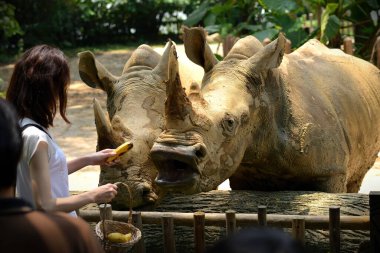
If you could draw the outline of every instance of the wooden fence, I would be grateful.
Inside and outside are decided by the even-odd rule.
[[[204,252],[205,248],[205,226],[212,226],[225,227],[227,236],[236,231],[237,227],[256,226],[267,226],[283,228],[290,228],[293,237],[303,243],[305,242],[305,229],[318,230],[329,230],[329,248],[331,253],[340,252],[341,246],[341,239],[340,234],[341,230],[359,230],[370,231],[370,246],[371,252],[380,252],[380,192],[371,192],[369,196],[369,203],[370,209],[369,216],[344,216],[340,215],[340,207],[334,206],[329,208],[329,215],[322,216],[267,214],[266,206],[259,206],[256,213],[237,213],[232,210],[227,211],[224,213],[212,213],[196,212],[192,213],[170,212],[133,212],[132,217],[132,223],[142,231],[142,238],[138,244],[134,247],[134,252],[141,253],[145,252],[143,224],[153,224],[162,225],[164,252],[176,252],[174,225],[179,226],[186,226],[193,227],[195,252],[198,253]],[[107,205],[105,209],[80,211],[80,216],[88,222],[97,222],[103,217],[119,221],[128,222],[128,211],[112,211],[111,206]]]

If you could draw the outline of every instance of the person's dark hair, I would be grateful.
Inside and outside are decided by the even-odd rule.
[[[16,109],[19,118],[29,117],[46,128],[53,125],[53,121],[56,114],[58,103],[59,101],[59,112],[63,119],[68,123],[70,123],[66,117],[67,91],[70,80],[70,74],[67,61],[62,51],[56,48],[46,45],[38,45],[26,51],[21,58],[16,64],[7,90],[6,99],[12,103]]]
[[[291,235],[281,230],[273,228],[252,228],[241,230],[235,233],[230,236],[219,241],[207,250],[206,253],[274,253],[300,253],[305,252],[301,244],[292,238]]]
[[[2,171],[1,169],[0,184],[0,189],[4,189],[13,186],[15,186],[16,182],[17,172],[17,165],[21,155],[23,143],[22,139],[21,132],[18,122],[16,113],[12,105],[4,100],[5,99],[0,99],[0,156]]]

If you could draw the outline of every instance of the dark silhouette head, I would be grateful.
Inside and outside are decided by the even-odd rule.
[[[4,190],[11,187],[15,187],[16,182],[17,170],[17,165],[21,155],[22,149],[23,144],[21,135],[21,131],[19,127],[17,117],[14,109],[12,105],[7,102],[3,99],[0,99],[0,153],[1,167],[0,186],[0,190]]]
[[[205,252],[210,253],[300,253],[304,252],[304,251],[301,245],[291,237],[291,235],[281,230],[272,228],[251,228],[249,229],[244,229],[226,238],[221,240],[214,245]]]

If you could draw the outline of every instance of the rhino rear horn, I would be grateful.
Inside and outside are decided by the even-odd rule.
[[[94,54],[89,51],[85,51],[78,53],[79,58],[79,62],[78,67],[80,76],[83,82],[84,82],[89,86],[93,88],[98,88],[103,90],[107,92],[111,91],[113,89],[113,85],[118,78],[113,75],[99,62],[95,58]]]
[[[179,74],[178,67],[178,63],[176,50],[174,45],[172,45],[169,52],[168,63],[169,68],[168,69],[168,80],[166,84],[166,91],[167,99],[165,103],[165,114],[168,119],[177,120],[175,119],[184,120],[185,116],[188,115],[191,109],[191,103],[187,96],[183,87],[182,86]]]
[[[184,26],[183,28],[183,36],[184,40],[185,52],[187,56],[190,60],[204,68],[205,73],[209,72],[218,62],[206,40],[206,34],[203,28],[197,27],[192,28],[188,28]]]
[[[111,136],[112,132],[111,124],[109,119],[105,114],[99,102],[96,98],[94,98],[93,103],[94,113],[95,119],[95,123],[99,139],[100,138],[107,138]]]

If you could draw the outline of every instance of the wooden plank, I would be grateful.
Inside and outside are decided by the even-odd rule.
[[[340,253],[340,207],[330,207],[329,210],[329,237],[330,249],[330,253]]]
[[[267,226],[267,213],[266,208],[267,210],[266,206],[258,206],[258,225],[261,226]]]
[[[201,212],[196,212],[193,214],[194,222],[194,232],[195,252],[197,253],[203,253],[205,250],[205,213]]]
[[[175,242],[174,231],[174,227],[173,218],[171,214],[164,214],[162,217],[162,227],[164,243],[164,251],[167,253],[175,253],[176,251]]]
[[[99,204],[99,214],[100,220],[111,220],[113,219],[112,210],[112,206],[109,204]]]
[[[142,223],[141,212],[133,212],[132,215],[132,224],[140,230],[142,235],[140,240],[134,247],[134,253],[145,253],[146,251],[144,241],[144,236],[143,227]]]
[[[236,229],[236,212],[233,210],[227,210],[225,214],[226,216],[226,229],[227,235],[230,235],[234,233]]]
[[[369,195],[370,199],[370,242],[371,252],[380,252],[380,191],[371,191]]]
[[[305,219],[301,217],[299,217],[292,220],[292,232],[293,238],[303,244],[305,243]]]

